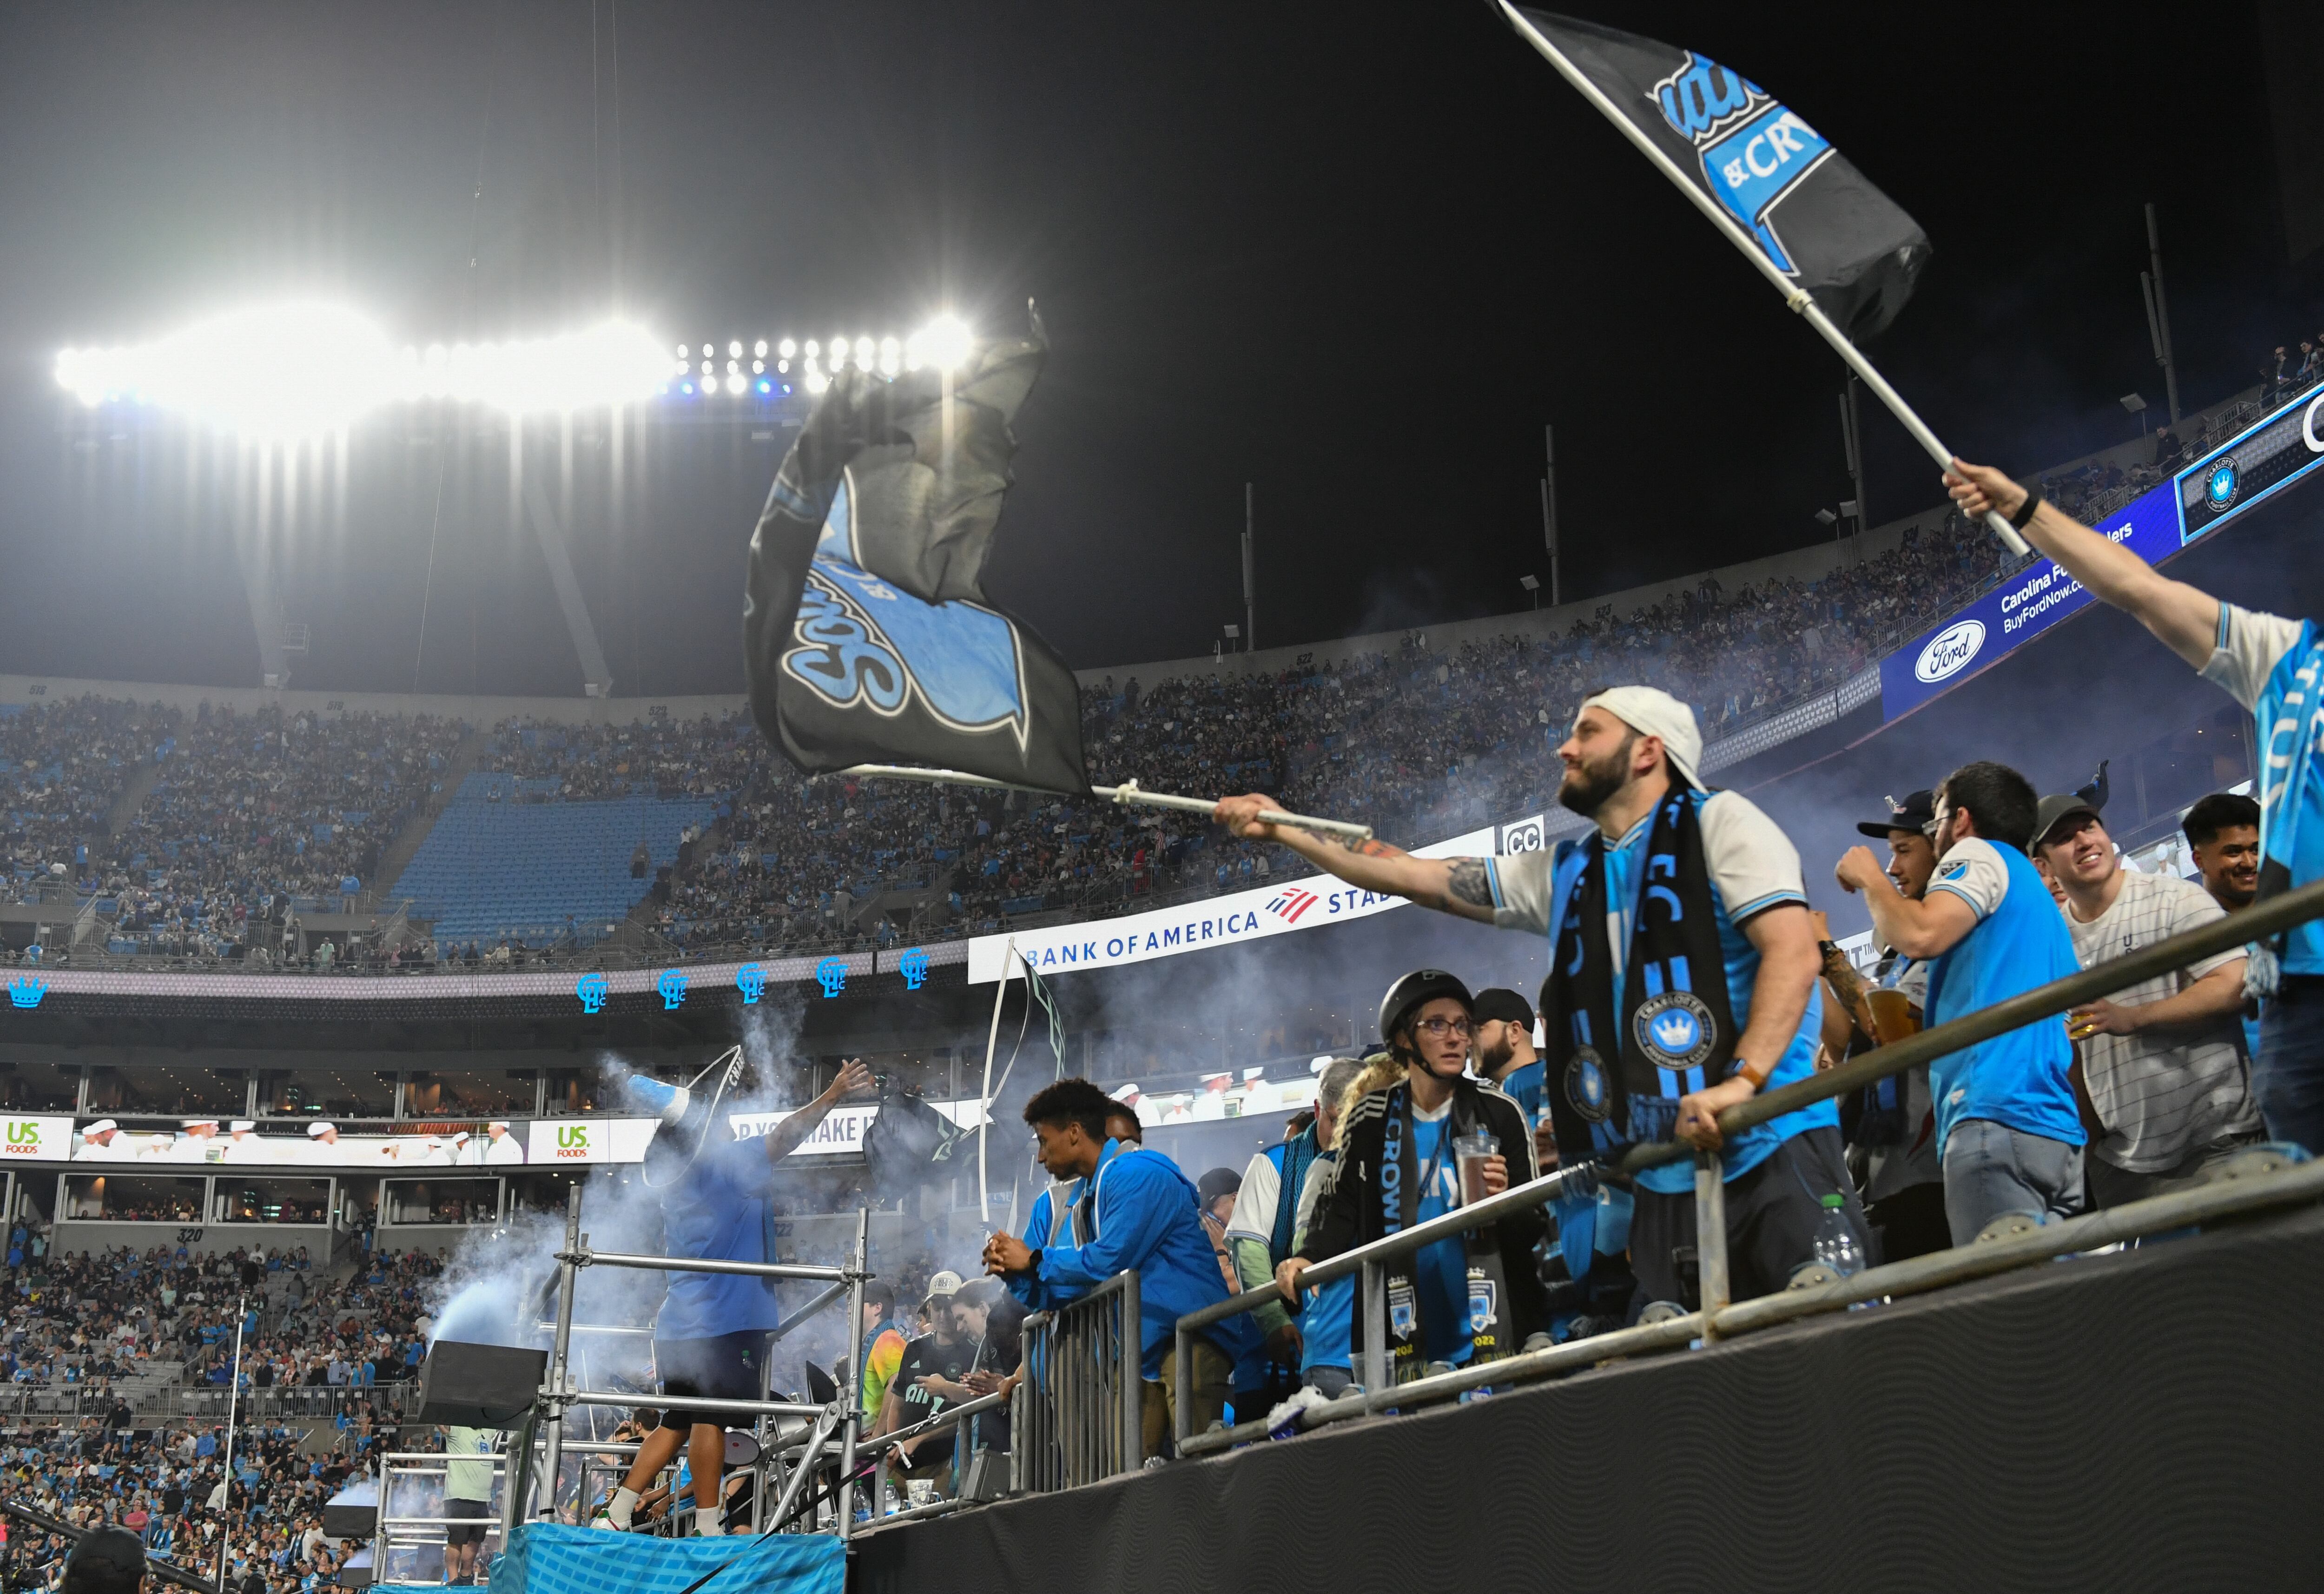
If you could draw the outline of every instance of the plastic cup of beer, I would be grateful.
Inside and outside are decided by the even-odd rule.
[[[932,1503],[935,1497],[935,1480],[928,1479],[908,1479],[907,1484],[908,1498],[911,1506],[922,1506]]]
[[[1864,993],[1870,1010],[1877,1040],[1882,1046],[1891,1045],[1916,1032],[1921,1027],[1912,1015],[1910,999],[1902,991],[1886,989],[1873,989]]]
[[[1499,1153],[1499,1138],[1489,1133],[1477,1132],[1456,1137],[1453,1145],[1459,1174],[1462,1205],[1472,1205],[1483,1200],[1489,1193],[1485,1184],[1485,1167],[1487,1161]]]

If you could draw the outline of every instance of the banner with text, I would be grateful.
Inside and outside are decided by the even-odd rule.
[[[1145,912],[973,938],[969,945],[968,981],[973,985],[1022,973],[1006,950],[1010,944],[1046,976],[1053,972],[1112,967],[1351,921],[1407,905],[1406,898],[1367,892],[1319,874]],[[1559,828],[1547,815],[1537,814],[1505,824],[1485,827],[1414,850],[1418,857],[1444,858],[1538,851]]]

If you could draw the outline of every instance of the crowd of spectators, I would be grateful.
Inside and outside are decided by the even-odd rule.
[[[2324,382],[2324,331],[2310,337],[2299,338],[2296,344],[2277,345],[2269,359],[2262,364],[2260,373],[2269,403],[2276,403]]]
[[[412,1377],[423,1351],[429,1283],[443,1268],[440,1254],[369,1254],[335,1273],[303,1251],[189,1256],[184,1247],[51,1254],[48,1234],[36,1223],[11,1234],[0,1371],[18,1397],[0,1437],[0,1484],[12,1500],[81,1528],[113,1524],[140,1534],[152,1555],[215,1577],[224,1534],[226,1587],[241,1594],[290,1594],[331,1581],[355,1546],[322,1534],[321,1503],[368,1463],[394,1429],[383,1388]],[[61,1537],[17,1531],[10,1535],[4,1582],[8,1589],[55,1588],[66,1546]],[[232,1498],[220,1497],[228,1442],[222,1417],[237,1330],[243,1337]],[[42,1391],[75,1398],[35,1404],[22,1396]],[[196,1413],[201,1388],[217,1397]]]
[[[2018,567],[1985,530],[1953,514],[1909,528],[1897,546],[1811,581],[1773,577],[1730,591],[1710,574],[1626,616],[1607,606],[1557,635],[1513,635],[1444,648],[1419,631],[1377,653],[1251,677],[1216,672],[1083,688],[1083,736],[1093,779],[1194,793],[1265,788],[1309,811],[1355,816],[1407,845],[1541,807],[1554,784],[1557,733],[1591,686],[1610,677],[1658,686],[1691,705],[1711,742],[1836,687]],[[512,720],[494,727],[475,768],[499,777],[492,800],[537,802],[687,796],[718,799],[719,818],[684,838],[674,867],[635,858],[648,926],[679,953],[861,948],[993,930],[1013,915],[1096,914],[1264,883],[1278,863],[1193,817],[1029,796],[797,776],[740,713],[599,726]],[[109,950],[388,970],[523,962],[542,948],[364,944],[300,934],[299,913],[343,907],[372,887],[383,851],[439,778],[468,726],[426,717],[177,710],[84,699],[0,714],[9,861],[23,884],[65,877],[96,899]],[[2248,404],[2158,436],[2151,463],[2090,465],[2045,479],[2045,493],[2080,516],[2102,514],[2248,421]],[[103,836],[103,814],[142,760],[159,760],[158,780],[118,837]],[[2316,380],[2324,352],[2310,343],[2285,368],[2285,383]],[[576,932],[547,953],[585,954],[592,936]]]

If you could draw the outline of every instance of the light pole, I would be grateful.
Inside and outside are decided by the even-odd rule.
[[[1540,582],[1536,576],[1528,574],[1519,576],[1519,584],[1522,589],[1531,595],[1533,609],[1537,613],[1540,607]]]

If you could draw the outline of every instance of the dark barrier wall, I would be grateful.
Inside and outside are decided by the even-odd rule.
[[[1408,1420],[1360,1424],[1065,1495],[1013,1502],[872,1535],[850,1572],[854,1594],[1093,1594],[1095,1590],[1464,1591],[1757,1589],[2170,1590],[2316,1587],[2324,1538],[2314,1484],[2324,1455],[2324,1382],[2316,1376],[2317,1324],[2324,1319],[2324,1214],[2310,1213],[1772,1331],[1711,1350],[1623,1366]]]

